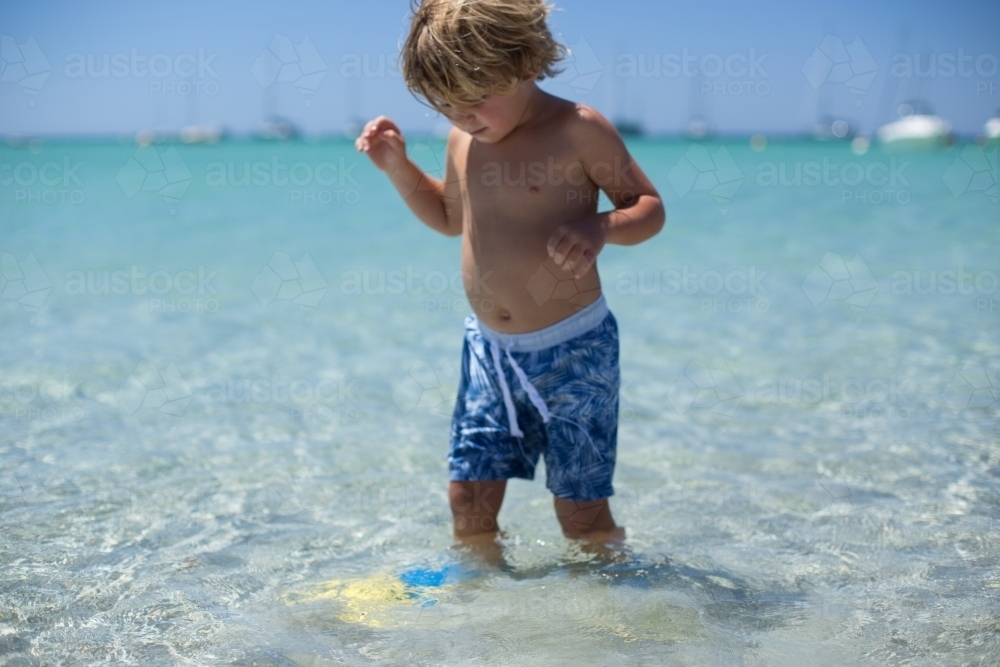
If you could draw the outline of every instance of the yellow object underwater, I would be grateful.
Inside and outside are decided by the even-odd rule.
[[[336,616],[341,621],[376,627],[398,626],[401,619],[393,617],[392,611],[400,607],[409,607],[434,604],[436,599],[426,596],[424,589],[429,586],[405,582],[400,576],[389,572],[385,572],[371,577],[345,580],[335,579],[322,582],[305,593],[294,594],[285,600],[287,604],[298,604],[329,600],[338,602],[342,608]],[[452,587],[444,585],[433,585],[434,593],[445,592]]]
[[[405,584],[392,574],[368,578],[344,581],[332,580],[323,583],[311,598],[313,600],[329,599],[342,601],[347,609],[336,615],[339,620],[351,623],[361,623],[374,627],[382,627],[386,624],[388,612],[392,607],[402,605],[412,605],[413,601],[407,594]]]

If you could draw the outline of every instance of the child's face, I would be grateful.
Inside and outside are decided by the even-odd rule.
[[[523,80],[518,83],[512,93],[504,96],[496,95],[488,95],[479,103],[473,106],[448,107],[442,112],[455,126],[471,135],[475,140],[489,144],[498,142],[516,128],[523,116],[528,103],[529,85],[532,80]]]

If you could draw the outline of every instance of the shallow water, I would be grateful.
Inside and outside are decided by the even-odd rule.
[[[448,427],[467,303],[457,284],[458,240],[437,236],[412,218],[382,175],[360,160],[348,143],[195,147],[158,147],[164,180],[141,180],[158,168],[131,145],[72,143],[0,148],[3,274],[0,308],[0,665],[68,664],[103,660],[144,664],[392,664],[991,665],[1000,660],[1000,365],[996,153],[971,145],[931,155],[852,154],[845,145],[778,144],[758,153],[741,144],[709,145],[706,153],[682,143],[646,141],[629,146],[662,193],[670,219],[659,237],[636,247],[607,247],[599,260],[604,291],[620,325],[623,385],[613,508],[638,567],[667,560],[668,566],[613,575],[561,538],[543,478],[511,481],[500,517],[509,572],[493,570],[396,600],[397,575],[413,567],[478,566],[452,550],[446,494]],[[439,169],[440,144],[413,139],[410,149],[426,168]],[[246,163],[258,163],[267,183],[239,185]]]

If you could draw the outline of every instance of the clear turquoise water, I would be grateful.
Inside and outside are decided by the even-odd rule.
[[[0,330],[0,664],[66,664],[102,661],[148,664],[394,664],[989,665],[1000,661],[1000,380],[999,209],[996,200],[996,153],[971,145],[924,155],[853,154],[841,144],[773,144],[759,153],[742,143],[707,145],[707,153],[683,143],[643,141],[629,147],[663,194],[670,220],[661,235],[636,247],[607,247],[598,262],[606,295],[621,329],[623,388],[613,511],[643,563],[669,558],[667,571],[611,578],[562,539],[542,477],[511,482],[500,518],[512,573],[488,572],[431,593],[438,603],[371,607],[378,622],[358,623],[348,598],[308,600],[303,592],[327,580],[382,580],[416,566],[443,567],[453,560],[446,495],[448,418],[456,384],[466,297],[449,284],[458,269],[458,240],[438,236],[411,217],[386,180],[344,143],[154,147],[166,176],[143,178],[160,167],[132,144],[56,143],[0,148],[0,249],[4,254]],[[412,153],[429,169],[439,168],[440,143],[411,140]],[[246,163],[258,163],[259,184],[238,185]],[[378,279],[395,271],[411,282],[400,291]],[[300,183],[279,184],[285,166]]]

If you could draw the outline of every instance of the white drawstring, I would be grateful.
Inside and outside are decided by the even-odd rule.
[[[491,354],[495,368],[499,377],[499,380],[508,417],[509,427],[512,435],[516,437],[523,437],[523,433],[519,428],[511,395],[507,382],[500,363],[499,348],[498,344],[494,341],[490,341]]]
[[[603,461],[604,458],[587,431],[582,425],[573,420],[552,414],[536,389],[524,372],[511,355],[512,342],[506,346],[505,354],[520,383],[522,388],[527,394],[530,400],[542,416],[543,422],[547,424],[553,418],[568,422],[575,425],[581,429],[598,459]],[[511,434],[519,438],[524,436],[518,424],[510,390],[500,363],[499,346],[498,342],[490,340],[491,355],[499,380],[508,417],[509,426]]]
[[[529,380],[521,367],[516,362],[511,355],[511,344],[509,343],[506,349],[506,355],[522,387],[528,395],[530,400],[542,416],[544,424],[550,421],[551,414],[543,400],[534,386]]]

